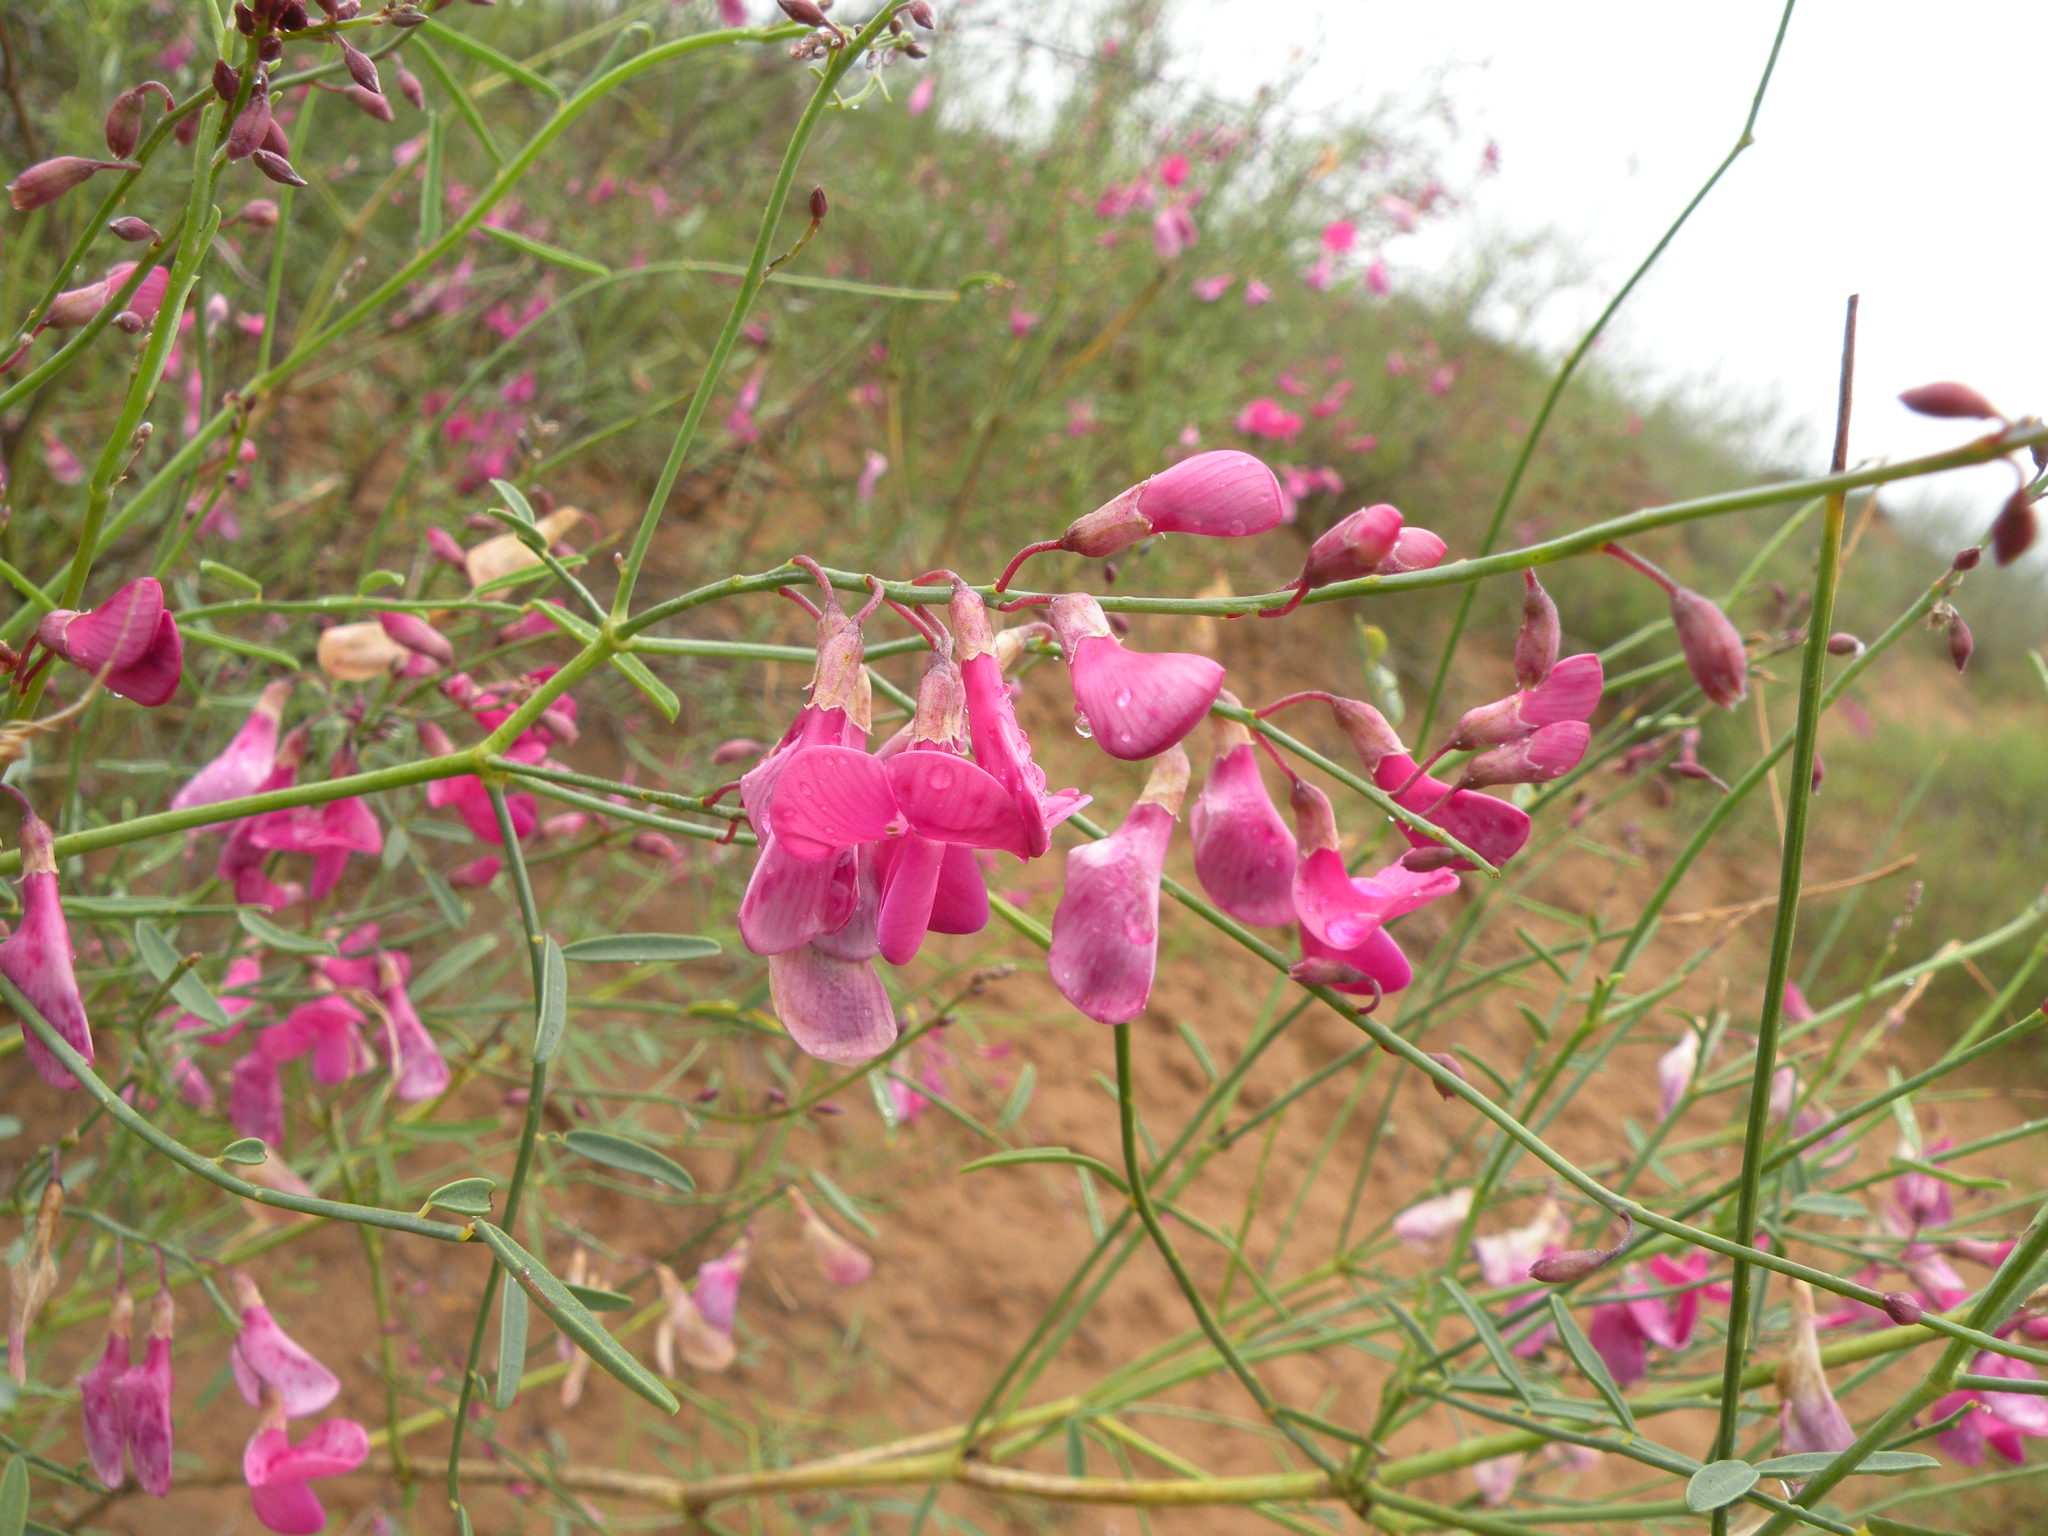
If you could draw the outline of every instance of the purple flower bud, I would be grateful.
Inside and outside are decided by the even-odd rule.
[[[415,110],[425,111],[425,101],[423,87],[417,77],[400,61],[394,61],[394,67],[400,92]]]
[[[1830,636],[1826,647],[1830,654],[1840,657],[1861,655],[1865,647],[1858,637],[1847,632],[1838,632]]]
[[[266,78],[259,73],[249,97],[228,133],[226,143],[228,160],[245,159],[263,146],[271,125],[271,108]]]
[[[1460,856],[1450,849],[1438,846],[1411,847],[1398,861],[1401,867],[1413,873],[1427,873],[1451,867],[1459,862]]]
[[[256,28],[256,22],[253,10],[242,0],[236,0],[232,11],[237,29],[245,36],[253,35]]]
[[[813,186],[808,197],[808,214],[814,224],[823,221],[828,211],[828,200],[823,186]]]
[[[926,30],[935,30],[936,22],[933,7],[925,0],[913,0],[905,12],[915,24]]]
[[[1924,1315],[1924,1310],[1918,1301],[1909,1294],[1901,1292],[1887,1292],[1882,1297],[1883,1309],[1892,1321],[1901,1326],[1909,1326],[1919,1323]]]
[[[239,91],[240,83],[240,72],[223,59],[217,59],[212,68],[211,83],[216,94],[224,103],[232,104]]]
[[[343,40],[339,43],[346,70],[356,85],[369,92],[381,94],[381,83],[375,62],[365,53]]]
[[[1999,419],[2001,414],[1980,392],[1960,382],[1942,381],[1919,386],[1902,392],[1899,398],[1908,409],[1926,416],[1948,419]]]
[[[1528,1277],[1546,1284],[1569,1284],[1595,1272],[1614,1259],[1629,1242],[1633,1234],[1633,1221],[1627,1212],[1620,1212],[1623,1228],[1620,1240],[1613,1247],[1570,1250],[1547,1254],[1533,1261],[1528,1268]]]
[[[110,323],[116,328],[129,335],[138,335],[147,328],[147,322],[139,315],[132,311],[124,310],[113,315]]]
[[[127,160],[139,144],[145,102],[150,95],[160,95],[166,112],[175,106],[175,99],[167,86],[155,80],[147,80],[120,93],[111,105],[104,124],[105,139],[110,153],[118,159]]]
[[[277,9],[277,26],[282,32],[291,33],[304,30],[311,20],[302,0],[286,0],[285,4]]]
[[[1454,1056],[1446,1052],[1430,1052],[1429,1058],[1461,1082],[1469,1081],[1462,1063]],[[1460,1096],[1443,1082],[1431,1078],[1431,1085],[1441,1100],[1447,1102]]]
[[[274,199],[261,198],[251,200],[234,216],[234,220],[255,229],[267,230],[275,227],[279,218],[279,207]]]
[[[379,122],[389,123],[395,120],[395,111],[388,99],[379,92],[367,90],[359,86],[351,85],[338,92],[363,114]]]
[[[2037,536],[2037,520],[2027,487],[2022,486],[2006,501],[1994,522],[1991,534],[1991,546],[1997,565],[2008,565],[2025,553],[2034,543]]]
[[[780,9],[793,20],[805,25],[817,27],[826,27],[832,25],[824,10],[813,0],[777,0]]]
[[[1681,586],[1670,590],[1671,614],[1687,665],[1696,683],[1713,703],[1730,709],[1745,697],[1748,660],[1741,635],[1719,607],[1701,594]]]
[[[417,614],[397,611],[386,611],[378,613],[378,622],[388,637],[407,649],[428,657],[444,665],[452,665],[455,659],[453,647],[448,640]]]
[[[1561,642],[1561,629],[1558,610],[1532,570],[1524,570],[1525,589],[1521,622],[1514,648],[1514,663],[1517,680],[1524,689],[1533,689],[1544,680],[1557,660]]]
[[[1950,658],[1956,670],[1960,673],[1966,670],[1974,651],[1974,638],[1969,626],[1959,613],[1953,613],[1948,622],[1947,629],[1948,646]]]
[[[251,162],[266,178],[283,185],[295,187],[304,187],[308,184],[293,168],[283,156],[266,149],[256,149],[250,156]]]
[[[121,216],[110,221],[108,229],[117,239],[132,243],[160,239],[159,231],[147,221],[135,216]]]
[[[27,212],[49,204],[102,170],[140,171],[141,165],[124,160],[101,160],[76,156],[59,156],[38,163],[25,170],[7,185],[11,206],[18,212]]]

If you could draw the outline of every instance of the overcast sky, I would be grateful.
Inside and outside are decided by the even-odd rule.
[[[1967,432],[1911,417],[1892,401],[1899,388],[1948,376],[1973,383],[2014,414],[2048,411],[2043,230],[2048,12],[2045,0],[1800,0],[1751,148],[1694,218],[1610,331],[1604,354],[1666,382],[1710,387],[1726,399],[1776,405],[1805,457],[1824,468],[1845,296],[1862,293],[1854,457],[1901,457],[1958,442]],[[1537,329],[1553,349],[1581,331],[1735,140],[1780,16],[1780,0],[1559,0],[1468,0],[1436,5],[1360,0],[1184,0],[1176,28],[1198,77],[1224,94],[1246,95],[1268,80],[1296,77],[1296,112],[1445,88],[1464,141],[1446,158],[1461,174],[1488,138],[1499,142],[1503,170],[1449,226],[1394,242],[1387,252],[1398,281],[1511,236],[1561,230],[1594,279],[1551,304]],[[1990,468],[1941,481],[1942,498],[1993,511],[2012,485],[2010,473]]]

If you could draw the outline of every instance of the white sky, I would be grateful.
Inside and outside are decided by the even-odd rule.
[[[1704,384],[1722,399],[1778,408],[1804,457],[1824,469],[1845,296],[1862,294],[1853,458],[1900,457],[1962,441],[1968,429],[1911,417],[1892,397],[1913,383],[1959,377],[2014,414],[2048,412],[2048,294],[2043,288],[2048,0],[1800,0],[1757,128],[1757,137],[1609,330],[1602,355],[1666,384]],[[1183,0],[1175,29],[1199,80],[1224,95],[1247,95],[1263,83],[1296,75],[1295,111],[1445,90],[1467,141],[1446,157],[1447,179],[1461,183],[1486,139],[1499,141],[1504,168],[1454,220],[1388,247],[1397,282],[1506,238],[1561,231],[1592,281],[1557,298],[1540,316],[1536,338],[1553,352],[1582,330],[1735,140],[1778,23],[1780,0],[1464,0],[1435,4],[1371,0]],[[1986,521],[2012,485],[2011,473],[1993,468],[1945,478],[1939,494]]]

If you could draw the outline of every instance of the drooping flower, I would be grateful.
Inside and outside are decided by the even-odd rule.
[[[1497,866],[1512,858],[1526,842],[1532,826],[1526,813],[1504,800],[1470,789],[1461,789],[1424,774],[1417,777],[1415,760],[1397,751],[1381,758],[1374,770],[1376,784],[1393,795],[1397,803],[1444,830]],[[1434,848],[1442,845],[1403,822],[1399,830],[1414,848]]]
[[[1659,1057],[1657,1071],[1660,1093],[1660,1114],[1667,1118],[1672,1114],[1690,1086],[1698,1066],[1701,1047],[1701,1037],[1698,1032],[1688,1029],[1669,1050]]]
[[[1812,1290],[1804,1280],[1791,1281],[1794,1331],[1784,1364],[1779,1369],[1777,1383],[1782,1398],[1780,1424],[1783,1450],[1790,1454],[1813,1452],[1838,1453],[1854,1443],[1856,1436],[1829,1387],[1819,1349]]]
[[[1159,896],[1166,850],[1191,771],[1185,752],[1173,746],[1155,763],[1145,789],[1117,832],[1069,851],[1063,892],[1053,920],[1049,970],[1055,986],[1072,1005],[1098,1022],[1122,1025],[1142,1013],[1149,998],[1157,961]]]
[[[796,1186],[790,1185],[785,1192],[801,1217],[803,1240],[820,1272],[829,1283],[841,1287],[852,1287],[864,1283],[873,1271],[873,1259],[869,1254],[837,1232],[820,1218]]]
[[[826,953],[811,941],[767,956],[771,1003],[776,1015],[799,1048],[819,1060],[854,1065],[875,1058],[894,1042],[898,1029],[888,992],[869,959],[847,960]]]
[[[1294,921],[1293,885],[1296,850],[1295,838],[1274,805],[1262,779],[1252,733],[1237,721],[1219,717],[1216,723],[1218,749],[1202,789],[1188,812],[1196,873],[1206,893],[1224,912],[1240,921],[1259,926],[1284,926]]]
[[[1457,783],[1460,790],[1502,785],[1547,783],[1563,776],[1579,764],[1589,747],[1591,728],[1585,721],[1569,720],[1543,726],[1527,736],[1479,753],[1466,761]]]
[[[93,610],[56,609],[42,616],[35,637],[44,648],[92,675],[102,676],[109,691],[149,708],[164,704],[174,694],[182,675],[183,642],[175,621],[164,605],[162,587],[154,577],[142,577],[126,584]]]
[[[286,679],[265,686],[254,709],[222,752],[203,767],[177,791],[170,804],[173,810],[214,804],[256,793],[275,768],[282,711],[294,684]]]
[[[141,164],[121,159],[103,160],[67,155],[41,161],[26,169],[7,185],[11,206],[18,212],[27,212],[49,204],[96,174],[104,170],[141,171]]]
[[[1360,979],[1331,981],[1333,989],[1357,995],[1399,992],[1412,981],[1413,969],[1385,925],[1457,889],[1459,877],[1451,867],[1416,872],[1396,862],[1367,877],[1350,877],[1341,854],[1332,806],[1321,790],[1296,777],[1291,787],[1298,854],[1293,881],[1293,897],[1304,961],[1329,961],[1353,968]]]
[[[113,1385],[125,1448],[139,1486],[150,1495],[163,1498],[169,1491],[172,1475],[173,1427],[171,1401],[174,1380],[170,1356],[175,1313],[168,1288],[159,1288],[152,1306],[152,1323],[143,1361],[124,1371]]]
[[[999,592],[1007,588],[1026,558],[1056,548],[1092,558],[1103,558],[1155,534],[1178,533],[1210,537],[1243,537],[1268,531],[1284,519],[1284,501],[1274,473],[1258,458],[1232,449],[1197,453],[1123,491],[1096,510],[1075,520],[1059,538],[1032,543],[1015,555],[994,585]]]
[[[0,946],[0,970],[56,1032],[89,1065],[95,1057],[93,1038],[74,972],[68,923],[61,904],[51,830],[34,812],[20,791],[8,786],[21,808],[21,920]],[[25,1020],[21,1020],[24,1048],[32,1065],[45,1084],[62,1090],[77,1087],[77,1079]]]
[[[384,951],[377,955],[378,975],[377,997],[388,1023],[395,1097],[402,1102],[420,1102],[434,1099],[447,1090],[452,1075],[439,1046],[417,1012],[407,990],[408,970],[401,955]]]
[[[1968,1408],[1957,1423],[1942,1432],[1937,1441],[1946,1452],[1964,1465],[1977,1466],[1983,1463],[1986,1444],[2005,1460],[2016,1465],[2025,1461],[2024,1438],[2048,1438],[2048,1396],[1992,1390],[1971,1390],[1950,1393],[1933,1404],[1928,1412],[1936,1422]],[[1985,1350],[1974,1357],[1968,1371],[1972,1375],[2038,1382],[2038,1374],[2028,1363]]]
[[[1404,524],[1401,513],[1390,504],[1377,504],[1353,511],[1319,536],[1312,544],[1288,602],[1262,612],[1261,617],[1279,617],[1293,611],[1309,591],[1336,582],[1372,574],[1393,551]]]
[[[1189,199],[1183,199],[1164,205],[1155,213],[1152,223],[1152,235],[1155,253],[1159,260],[1170,263],[1199,241],[1199,232],[1192,215]]]
[[[1598,655],[1587,653],[1568,657],[1548,668],[1542,680],[1503,699],[1471,709],[1459,719],[1449,749],[1470,751],[1519,741],[1546,725],[1587,720],[1598,704],[1603,688],[1603,671]]]
[[[1054,599],[1049,612],[1065,653],[1074,694],[1077,725],[1084,727],[1106,754],[1123,761],[1143,761],[1180,742],[1205,715],[1221,690],[1225,669],[1213,659],[1196,653],[1147,653],[1130,650],[1114,635],[1098,601],[1086,594],[1068,594]]]
[[[350,1419],[327,1419],[296,1445],[291,1440],[281,1411],[271,1408],[244,1450],[243,1471],[255,1514],[265,1527],[281,1536],[312,1536],[325,1528],[326,1512],[310,1485],[313,1481],[342,1475],[360,1466],[369,1453],[369,1435],[362,1425]]]
[[[1468,1186],[1426,1199],[1401,1211],[1392,1220],[1392,1230],[1397,1238],[1411,1247],[1427,1249],[1455,1234],[1463,1224],[1471,1209],[1474,1191]]]
[[[236,1302],[241,1311],[241,1327],[230,1354],[233,1374],[243,1399],[252,1406],[262,1405],[267,1395],[275,1401],[282,1419],[302,1417],[319,1412],[334,1400],[340,1389],[339,1379],[277,1325],[252,1278],[238,1271],[233,1281]]]
[[[96,1477],[109,1489],[120,1487],[125,1480],[126,1433],[116,1386],[121,1377],[131,1368],[133,1301],[124,1283],[117,1290],[109,1315],[107,1339],[102,1356],[79,1381],[84,1441]]]

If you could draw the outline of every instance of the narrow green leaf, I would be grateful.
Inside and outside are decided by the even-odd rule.
[[[489,483],[505,502],[507,508],[529,529],[533,528],[537,521],[533,508],[520,490],[509,482],[500,478],[492,478]]]
[[[1597,1351],[1576,1323],[1562,1297],[1554,1292],[1547,1299],[1558,1336],[1580,1371],[1606,1403],[1622,1427],[1631,1433],[1635,1433],[1636,1425],[1626,1399]]]
[[[209,559],[201,559],[198,566],[202,575],[222,585],[252,597],[260,597],[264,588],[259,581],[235,568]]]
[[[420,198],[418,245],[422,249],[433,244],[441,235],[444,200],[445,127],[442,112],[430,107],[427,113],[427,129],[424,156],[424,178]]]
[[[1787,1209],[1796,1213],[1846,1220],[1867,1219],[1869,1215],[1868,1209],[1860,1202],[1850,1197],[1823,1191],[1811,1191],[1799,1195],[1788,1202]]]
[[[1807,1478],[1821,1472],[1835,1460],[1835,1452],[1810,1452],[1778,1456],[1756,1463],[1756,1470],[1760,1475],[1788,1478]],[[1853,1470],[1857,1473],[1894,1474],[1939,1468],[1942,1464],[1937,1458],[1919,1453],[1881,1450],[1868,1453]]]
[[[673,1415],[680,1405],[673,1393],[624,1349],[569,1290],[501,1228],[480,1220],[474,1229],[509,1275],[545,1315],[601,1367],[642,1398]]]
[[[1127,1187],[1122,1176],[1105,1163],[1095,1157],[1063,1147],[1039,1147],[1014,1149],[986,1156],[961,1165],[957,1172],[968,1173],[994,1168],[1027,1165],[1061,1165],[1082,1167],[1102,1178],[1123,1193],[1127,1193]]]
[[[680,703],[678,695],[655,675],[645,662],[627,652],[612,656],[611,665],[620,672],[647,698],[669,723],[673,724],[679,717]]]
[[[599,262],[562,247],[543,242],[497,225],[485,225],[481,231],[491,238],[551,265],[599,279],[611,277],[611,269]]]
[[[499,1342],[497,1369],[492,1400],[494,1407],[501,1411],[509,1408],[515,1400],[526,1357],[529,1312],[526,1292],[514,1283],[501,1287]]]
[[[408,993],[416,1005],[456,978],[469,972],[473,966],[497,947],[498,939],[494,934],[484,933],[467,940],[444,953],[436,962],[415,978]]]
[[[1446,1275],[1441,1282],[1446,1291],[1464,1314],[1498,1372],[1525,1402],[1532,1402],[1531,1389],[1517,1367],[1509,1350],[1490,1317],[1454,1279]]]
[[[537,1007],[537,1022],[533,1058],[538,1065],[552,1060],[558,1051],[566,1029],[568,1002],[566,966],[563,950],[551,936],[544,941]]]
[[[422,27],[434,40],[487,65],[507,77],[558,101],[562,99],[562,91],[558,86],[523,65],[465,33],[449,27],[429,16]]]
[[[172,985],[169,994],[186,1010],[218,1029],[230,1028],[230,1019],[211,991],[192,969],[187,968]],[[134,930],[138,951],[147,969],[161,983],[179,971],[181,959],[160,929],[146,920],[137,920]]]
[[[260,1165],[266,1161],[268,1156],[266,1144],[258,1137],[243,1137],[232,1142],[217,1155],[217,1161],[246,1166]]]
[[[334,956],[339,954],[338,946],[330,940],[284,928],[252,907],[237,907],[236,921],[249,935],[265,946],[288,954]]]
[[[289,671],[297,671],[301,664],[299,658],[283,650],[218,631],[198,622],[181,623],[181,635],[188,640]]]
[[[474,1536],[474,1532],[471,1518],[463,1505],[457,1504],[454,1511],[457,1521],[459,1536]]]
[[[694,1181],[685,1169],[663,1153],[623,1137],[604,1132],[576,1129],[563,1134],[562,1142],[569,1150],[585,1158],[619,1170],[645,1176],[685,1194],[694,1191]]]
[[[718,954],[721,946],[714,940],[701,936],[652,933],[625,933],[605,936],[573,942],[563,947],[562,952],[566,959],[581,962],[686,962]]]
[[[386,568],[378,568],[364,574],[357,584],[357,595],[368,595],[380,590],[403,587],[406,579],[402,573]]]
[[[1213,1084],[1217,1081],[1219,1074],[1213,1059],[1199,1036],[1187,1021],[1180,1020],[1176,1022],[1176,1028],[1196,1060],[1208,1083]]]
[[[869,1239],[879,1241],[879,1232],[838,1185],[821,1170],[813,1168],[809,1174],[809,1178],[824,1200],[840,1215]]]
[[[565,1283],[567,1289],[592,1312],[630,1311],[635,1304],[631,1296],[601,1288]]]
[[[432,1191],[423,1202],[426,1206],[464,1215],[484,1215],[490,1213],[495,1184],[490,1178],[478,1176],[460,1179],[445,1184]]]
[[[453,928],[465,927],[468,917],[468,912],[461,900],[440,874],[421,859],[415,858],[415,867],[421,882],[426,888],[442,918]]]
[[[1872,1514],[1865,1517],[1865,1528],[1871,1536],[1966,1536],[1962,1532],[1946,1527],[1933,1527],[1899,1520],[1884,1516]]]
[[[1707,1513],[1735,1502],[1756,1486],[1760,1476],[1757,1467],[1738,1459],[1726,1459],[1708,1463],[1693,1473],[1687,1484],[1684,1497],[1687,1507],[1695,1513]]]
[[[1027,1111],[1035,1086],[1036,1077],[1034,1065],[1025,1063],[999,1114],[997,1124],[1000,1129],[1006,1130],[1014,1126]]]
[[[27,1463],[21,1455],[9,1456],[4,1472],[0,1472],[0,1536],[21,1536],[26,1527],[30,1487]]]

